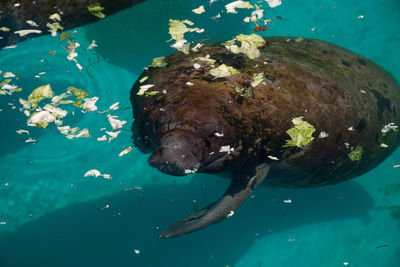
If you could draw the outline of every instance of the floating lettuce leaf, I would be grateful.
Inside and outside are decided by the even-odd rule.
[[[192,26],[194,23],[188,20],[181,20],[183,21],[170,19],[169,22],[169,33],[171,36],[171,38],[177,42],[183,39],[184,39],[184,34],[187,32],[196,32],[200,33],[204,31],[204,29],[197,28],[188,28],[186,25]]]
[[[140,86],[140,89],[138,93],[136,94],[139,95],[143,95],[146,91],[154,86],[154,84],[148,84]]]
[[[23,108],[28,110],[31,109],[31,103],[26,100],[25,100],[21,98],[19,98],[19,100],[20,104],[24,107]]]
[[[349,153],[348,156],[352,161],[357,161],[361,160],[363,152],[363,148],[361,146],[357,146],[354,150]]]
[[[63,110],[50,104],[47,104],[43,109],[51,113],[54,117],[59,118],[63,118],[67,115],[67,111],[65,110]]]
[[[120,157],[128,153],[134,149],[130,146],[124,150],[123,151],[119,153],[119,157]]]
[[[71,86],[67,88],[67,91],[69,91],[73,93],[76,97],[78,101],[77,100],[74,104],[74,106],[81,108],[82,106],[82,101],[86,96],[90,96],[89,95],[86,91],[72,87]]]
[[[265,77],[264,78],[264,73],[257,73],[259,74],[254,74],[253,77],[253,82],[251,83],[252,87],[255,87],[264,81]]]
[[[104,9],[104,7],[103,7],[98,3],[97,3],[87,6],[88,9],[91,14],[101,19],[105,18],[106,16],[101,11],[105,10]]]
[[[244,9],[245,8],[250,9],[255,8],[249,3],[251,2],[245,1],[235,1],[230,3],[224,6],[226,7],[227,13],[232,13],[236,14],[237,13],[236,8],[240,8]]]
[[[87,128],[80,130],[77,134],[77,131],[81,128],[77,127],[74,127],[76,128],[72,128],[71,130],[66,136],[67,139],[82,138],[88,138],[93,137],[90,134],[88,129],[85,129]]]
[[[168,65],[165,61],[165,57],[157,57],[152,60],[152,65],[151,63],[150,67],[166,67]]]
[[[188,20],[182,20],[184,21],[170,19],[169,22],[169,34],[172,36],[170,37],[176,41],[179,41],[183,39],[184,39],[184,34],[191,30],[184,24],[193,25],[193,22],[192,22]]]
[[[315,129],[312,125],[305,121],[303,121],[301,117],[297,117],[297,118],[292,119],[292,122],[295,126],[292,128],[286,131],[286,132],[291,138],[292,139],[286,141],[286,144],[282,147],[290,147],[295,146],[301,148],[302,148],[307,145],[312,141],[315,139],[312,135],[315,131]]]
[[[150,95],[151,96],[159,94],[159,91],[151,91],[149,92],[145,92],[146,95]]]
[[[55,13],[49,16],[50,21],[51,20],[56,21],[61,21],[61,17],[60,14],[56,13]]]
[[[65,40],[66,39],[70,38],[71,36],[69,33],[63,32],[59,35],[59,41],[61,42]]]
[[[184,38],[184,34],[187,32],[195,32],[200,33],[204,32],[204,29],[197,28],[189,28],[185,25],[190,25],[190,26],[194,25],[194,23],[188,20],[181,20],[183,21],[170,19],[169,22],[169,33],[171,36],[171,40],[175,40],[175,44],[171,45],[171,47],[173,47],[186,54],[188,54],[190,49],[190,45]]]
[[[118,131],[118,129],[122,128],[125,123],[126,125],[127,121],[123,121],[116,119],[119,117],[117,116],[113,116],[109,114],[108,113],[107,118],[114,132]]]
[[[28,102],[30,102],[32,106],[32,108],[36,108],[37,106],[43,99],[50,98],[54,97],[54,93],[51,88],[50,84],[48,84],[39,87],[33,90],[33,92],[29,95],[28,100]]]
[[[212,69],[208,72],[215,77],[219,78],[222,77],[227,77],[236,74],[240,73],[239,71],[234,68],[230,66],[228,66],[224,64],[223,64],[218,67]]]
[[[8,82],[12,81],[12,79],[6,79],[1,82],[0,83],[0,87],[5,86],[3,85],[10,83]]]
[[[49,28],[49,31],[53,37],[57,35],[57,31],[59,30],[63,30],[64,28],[57,22],[53,22],[55,23],[47,23],[47,27]]]
[[[204,5],[202,5],[197,8],[192,10],[192,12],[196,13],[197,14],[201,14],[205,12],[205,10]]]
[[[46,128],[48,125],[48,123],[53,122],[56,120],[56,117],[53,115],[48,111],[40,111],[38,112],[34,112],[30,117],[28,120],[28,126],[35,126],[41,128]]]
[[[235,89],[237,93],[238,92],[241,96],[252,97],[253,95],[253,94],[250,88],[240,88],[236,87]]]
[[[10,28],[6,27],[0,27],[0,31],[2,31],[6,32],[10,31]]]
[[[382,133],[385,137],[386,133],[387,133],[391,131],[396,131],[394,132],[398,131],[399,126],[396,126],[395,123],[391,122],[393,123],[390,123],[386,125],[385,124],[381,130]]]
[[[63,94],[55,96],[52,99],[52,104],[55,106],[57,106],[61,104],[70,104],[75,102],[71,100],[64,100],[62,99],[67,98],[71,96],[70,94],[63,93]]]
[[[13,33],[20,35],[18,36],[22,37],[29,34],[35,33],[39,34],[43,32],[40,30],[28,29],[26,30],[22,30],[16,31]]]
[[[200,61],[204,61],[208,63],[206,64],[213,65],[216,63],[216,60],[212,59],[208,56],[209,57],[198,57],[192,60],[192,62]]]
[[[145,76],[139,80],[139,83],[142,83],[146,81],[149,77],[147,76]]]
[[[266,0],[266,1],[271,8],[274,8],[282,4],[281,1],[282,0]]]
[[[256,34],[252,34],[248,35],[241,34],[237,36],[236,35],[236,40],[240,42],[241,42],[241,47],[239,47],[235,44],[233,40],[223,43],[227,49],[233,53],[237,54],[242,53],[247,55],[250,59],[254,59],[260,56],[260,52],[258,48],[259,47],[265,45],[265,40],[260,36]]]
[[[85,101],[82,106],[82,108],[88,112],[97,110],[98,109],[96,105],[95,105],[97,101],[100,98],[96,97],[92,97],[94,98],[86,98],[84,99]]]

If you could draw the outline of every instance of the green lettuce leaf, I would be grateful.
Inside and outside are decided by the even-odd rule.
[[[31,94],[29,96],[27,101],[31,103],[32,108],[36,108],[38,105],[43,99],[50,98],[54,97],[54,93],[51,88],[50,84],[48,84],[39,87],[33,90]]]
[[[303,121],[301,117],[296,118],[292,119],[292,124],[296,125],[285,132],[292,138],[290,140],[286,140],[286,144],[282,147],[291,147],[295,146],[301,148],[302,148],[310,143],[314,140],[314,137],[311,135],[315,132],[315,128],[309,123],[305,121]]]

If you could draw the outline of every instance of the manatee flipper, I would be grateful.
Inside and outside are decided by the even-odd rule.
[[[242,204],[257,186],[263,182],[268,173],[270,166],[266,164],[259,164],[259,165],[233,172],[231,183],[224,195],[217,201],[209,205],[201,210],[170,226],[159,235],[159,238],[168,238],[180,236],[200,229],[223,220],[240,205]]]

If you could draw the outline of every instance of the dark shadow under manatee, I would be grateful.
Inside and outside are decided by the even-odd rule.
[[[25,225],[15,232],[0,235],[0,265],[4,267],[17,266],[175,266],[231,266],[246,253],[256,239],[256,232],[262,237],[269,233],[283,231],[304,225],[333,220],[338,220],[355,217],[368,218],[368,210],[373,207],[373,200],[358,184],[352,181],[333,186],[308,189],[284,189],[261,186],[255,191],[254,198],[250,198],[236,211],[235,215],[221,223],[180,238],[165,240],[156,239],[160,229],[171,223],[174,218],[181,218],[190,210],[210,202],[215,195],[224,191],[228,180],[205,175],[196,177],[189,185],[146,186],[143,201],[141,192],[135,191],[122,192],[114,196],[82,204],[75,204],[51,213]],[[103,206],[109,201],[110,207],[99,211],[98,208]],[[292,204],[283,203],[284,199],[292,199]],[[136,255],[133,249],[140,249],[140,254]]]

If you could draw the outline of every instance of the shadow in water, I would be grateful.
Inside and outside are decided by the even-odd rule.
[[[339,185],[312,189],[287,189],[260,187],[256,190],[255,195],[237,210],[234,216],[218,224],[194,233],[179,238],[164,240],[157,239],[157,234],[175,219],[181,219],[191,210],[202,207],[217,198],[225,189],[230,181],[209,175],[202,175],[195,178],[189,185],[178,185],[148,186],[144,188],[144,194],[136,190],[122,192],[114,196],[82,204],[74,204],[42,217],[21,227],[17,231],[0,235],[0,263],[2,267],[17,266],[200,266],[232,266],[251,246],[256,239],[256,233],[262,236],[271,232],[278,232],[309,224],[330,220],[338,220],[354,217],[368,218],[367,212],[374,205],[371,198],[356,182],[347,182]],[[284,199],[292,199],[292,204],[283,203]],[[108,203],[109,209],[97,210]],[[134,249],[140,250],[140,254],[135,254]]]

